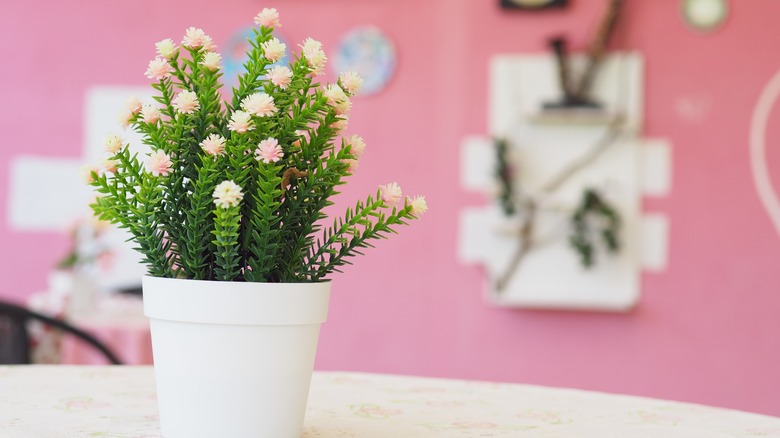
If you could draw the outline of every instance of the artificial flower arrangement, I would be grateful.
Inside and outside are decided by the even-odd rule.
[[[200,29],[189,27],[179,48],[170,38],[156,43],[157,57],[150,62],[146,73],[157,93],[154,103],[130,98],[122,122],[138,131],[152,151],[146,159],[132,153],[118,136],[109,136],[104,143],[109,156],[102,166],[87,168],[88,182],[97,188],[98,196],[91,206],[97,216],[130,231],[151,276],[203,280],[262,282],[319,282],[347,263],[374,239],[383,238],[427,210],[424,197],[404,197],[397,183],[386,184],[327,225],[323,209],[334,203],[330,200],[355,170],[366,146],[361,136],[344,134],[353,95],[358,92],[363,80],[354,72],[342,73],[335,84],[322,84],[315,79],[323,74],[327,58],[319,42],[308,38],[288,66],[271,66],[285,56],[287,47],[272,35],[280,25],[278,12],[272,8],[257,14],[247,62],[229,101],[221,98],[221,59],[211,38]]]

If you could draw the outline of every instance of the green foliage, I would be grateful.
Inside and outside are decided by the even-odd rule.
[[[248,269],[245,276],[248,281],[268,281],[277,280],[272,275],[277,265],[282,243],[281,236],[282,231],[280,225],[281,217],[278,213],[283,193],[281,186],[282,179],[280,175],[282,167],[269,164],[258,166],[259,177],[257,181],[256,189],[253,195],[254,201],[253,210],[250,214],[249,232],[245,233],[245,247],[248,252]]]
[[[306,273],[309,281],[319,281],[345,264],[352,264],[348,259],[356,255],[362,255],[360,249],[374,246],[369,242],[374,239],[386,238],[388,233],[396,233],[395,226],[400,225],[406,225],[406,220],[415,218],[412,213],[412,208],[407,202],[401,210],[394,208],[390,214],[384,214],[384,204],[378,191],[376,196],[368,196],[364,202],[358,201],[353,209],[347,209],[343,218],[336,218],[332,226],[324,230],[321,240],[317,241],[316,247],[310,247],[306,265],[310,270]]]
[[[218,207],[214,210],[215,220],[215,228],[212,232],[215,238],[212,242],[216,246],[215,264],[216,280],[231,281],[236,279],[239,275],[239,265],[240,259],[238,251],[239,249],[238,243],[239,235],[240,208],[237,206],[225,208]]]
[[[495,139],[496,155],[496,160],[497,164],[494,173],[500,185],[500,190],[498,195],[500,204],[503,211],[506,216],[513,216],[517,211],[517,206],[515,202],[515,197],[514,188],[512,182],[512,176],[513,170],[509,163],[508,156],[508,144],[507,139]]]
[[[600,239],[607,251],[614,254],[620,249],[620,242],[618,236],[621,224],[619,215],[616,210],[593,189],[586,189],[583,195],[581,203],[571,218],[572,230],[569,240],[570,244],[580,256],[580,261],[584,267],[590,268],[594,265],[596,248]]]
[[[289,85],[277,86],[268,77],[271,61],[264,56],[264,45],[273,39],[273,29],[261,26],[252,34],[245,70],[228,100],[222,98],[220,68],[212,68],[214,57],[205,47],[179,47],[165,59],[171,70],[158,75],[152,86],[156,92],[154,103],[132,111],[127,120],[152,151],[148,159],[131,153],[128,145],[112,149],[109,165],[91,172],[89,180],[98,193],[92,207],[96,215],[129,231],[152,276],[206,280],[270,282],[318,282],[348,263],[374,240],[386,237],[425,208],[406,203],[397,209],[386,205],[379,191],[335,219],[330,227],[323,228],[326,207],[333,205],[332,198],[350,173],[350,166],[359,156],[341,136],[355,83],[330,85],[315,81],[316,61],[307,59],[307,53],[317,56],[318,44],[291,56]],[[227,202],[219,188],[230,180],[241,194]],[[190,111],[182,108],[181,92],[194,92],[198,104]],[[259,109],[246,102],[264,95],[272,98],[273,107]],[[240,129],[234,120],[242,111],[250,114],[249,129]],[[272,141],[274,153],[260,152],[260,146]],[[148,115],[156,109],[162,114],[158,121]]]

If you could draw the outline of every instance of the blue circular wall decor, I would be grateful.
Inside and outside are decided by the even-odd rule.
[[[238,75],[244,72],[243,64],[248,60],[247,52],[251,47],[248,40],[254,38],[253,27],[247,27],[236,32],[225,45],[223,52],[224,68],[224,83],[228,86],[238,86]],[[285,56],[275,63],[266,67],[267,70],[275,66],[288,66],[290,46],[285,39],[275,30],[275,36],[281,42],[287,45],[287,50]]]
[[[358,72],[364,80],[360,95],[367,95],[374,94],[382,90],[390,80],[395,71],[397,61],[395,48],[392,42],[379,28],[372,26],[363,26],[350,31],[343,39],[334,58],[333,66],[337,74],[352,70]]]

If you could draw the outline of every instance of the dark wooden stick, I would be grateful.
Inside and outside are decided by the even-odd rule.
[[[574,96],[572,92],[571,85],[570,70],[568,61],[568,57],[565,38],[561,37],[550,39],[550,45],[555,55],[558,68],[560,88],[564,96],[564,102],[570,102]]]
[[[611,0],[599,27],[598,31],[595,35],[588,52],[588,65],[576,89],[573,90],[574,97],[581,100],[586,100],[596,73],[605,54],[607,46],[616,26],[622,4],[622,0]]]

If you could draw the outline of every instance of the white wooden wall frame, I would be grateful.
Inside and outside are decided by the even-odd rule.
[[[141,136],[130,129],[123,130],[117,118],[128,97],[134,95],[146,103],[153,102],[150,87],[122,86],[95,86],[86,90],[84,112],[84,143],[80,156],[67,157],[19,155],[12,157],[10,164],[8,223],[11,229],[18,232],[64,232],[78,220],[83,220],[93,215],[88,206],[95,193],[92,187],[83,182],[80,169],[85,163],[98,164],[107,157],[104,151],[104,139],[109,134],[118,134],[131,145],[131,151],[144,155],[150,150],[142,144]],[[113,228],[103,237],[114,253],[112,268],[100,272],[96,280],[100,287],[109,289],[139,285],[146,268],[140,263],[141,257],[127,240],[130,236],[128,232]],[[47,178],[41,178],[40,174],[46,174]],[[57,185],[49,182],[57,180]]]
[[[666,262],[666,238],[668,223],[662,215],[654,215],[649,236],[643,236],[641,195],[665,196],[670,186],[671,148],[662,140],[643,141],[640,137],[643,115],[643,61],[638,53],[610,54],[601,66],[591,93],[592,98],[604,105],[603,111],[542,111],[542,104],[560,99],[555,58],[550,55],[501,55],[493,58],[490,69],[489,135],[464,139],[461,150],[461,179],[464,189],[486,193],[492,202],[486,206],[469,208],[461,213],[459,257],[465,262],[483,265],[486,273],[486,298],[495,305],[537,308],[625,311],[637,304],[640,294],[640,270],[644,264],[655,270],[663,270]],[[620,251],[616,256],[597,251],[595,267],[583,268],[576,253],[568,246],[569,218],[587,187],[597,188],[619,212],[622,220]],[[516,172],[515,183],[526,193],[535,194],[540,206],[533,234],[532,245],[503,289],[496,288],[497,279],[511,266],[513,256],[521,244],[518,218],[504,215],[497,201],[494,175],[496,164],[494,138],[506,138],[510,144],[509,158]],[[569,166],[590,152],[619,113],[623,119],[621,135],[593,161],[551,193],[540,195],[542,188]],[[571,63],[575,71],[584,65],[584,58],[575,56]]]

